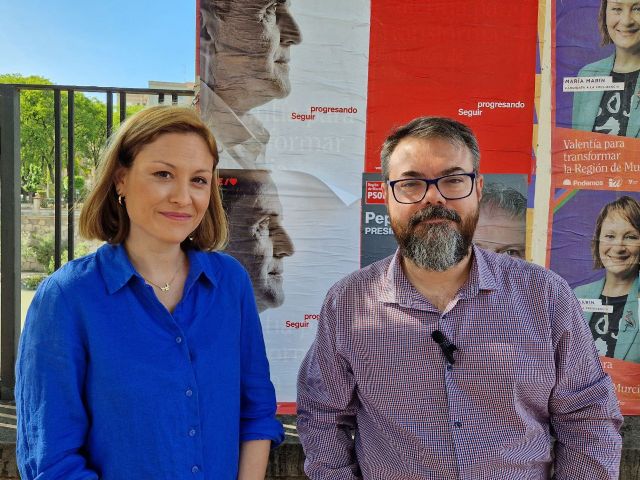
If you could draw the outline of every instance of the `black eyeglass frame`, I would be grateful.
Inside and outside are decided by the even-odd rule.
[[[477,176],[476,172],[467,173],[466,171],[461,173],[456,173],[438,177],[434,179],[418,178],[409,178],[394,180],[393,181],[389,180],[388,184],[391,188],[394,199],[399,203],[404,204],[413,204],[421,202],[425,197],[430,186],[434,185],[442,197],[448,200],[456,200],[469,197],[473,193],[475,182]],[[444,195],[438,186],[438,182],[442,179],[454,176],[465,176],[470,177],[472,181],[471,188],[468,194],[460,197],[448,197]],[[425,182],[427,186],[422,197],[418,200],[411,202],[400,201],[396,196],[395,187],[396,184],[408,180]]]

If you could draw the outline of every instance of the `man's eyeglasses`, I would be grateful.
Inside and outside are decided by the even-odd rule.
[[[476,177],[476,173],[460,173],[439,177],[434,179],[412,178],[389,181],[388,183],[393,193],[394,198],[398,203],[407,204],[417,203],[423,200],[430,185],[435,185],[441,196],[447,200],[454,200],[468,197],[472,193]]]

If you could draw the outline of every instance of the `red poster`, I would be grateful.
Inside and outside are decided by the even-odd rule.
[[[397,2],[374,0],[371,6],[371,25],[365,172],[379,172],[379,148],[391,127],[422,115],[448,116],[471,126],[479,138],[482,154],[482,172],[531,174],[532,140],[534,105],[538,0],[522,0],[515,2],[499,0],[449,2],[440,0]]]

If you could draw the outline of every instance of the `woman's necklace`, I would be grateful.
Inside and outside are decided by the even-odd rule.
[[[177,268],[170,281],[165,283],[163,287],[151,281],[141,274],[140,274],[144,280],[159,289],[163,292],[167,292],[170,291],[171,284],[173,283],[182,265],[182,262],[180,262]]]

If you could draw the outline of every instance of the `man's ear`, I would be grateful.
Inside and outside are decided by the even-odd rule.
[[[477,174],[476,179],[476,188],[478,201],[480,201],[482,197],[482,192],[484,184],[484,179],[483,175],[479,174]]]

